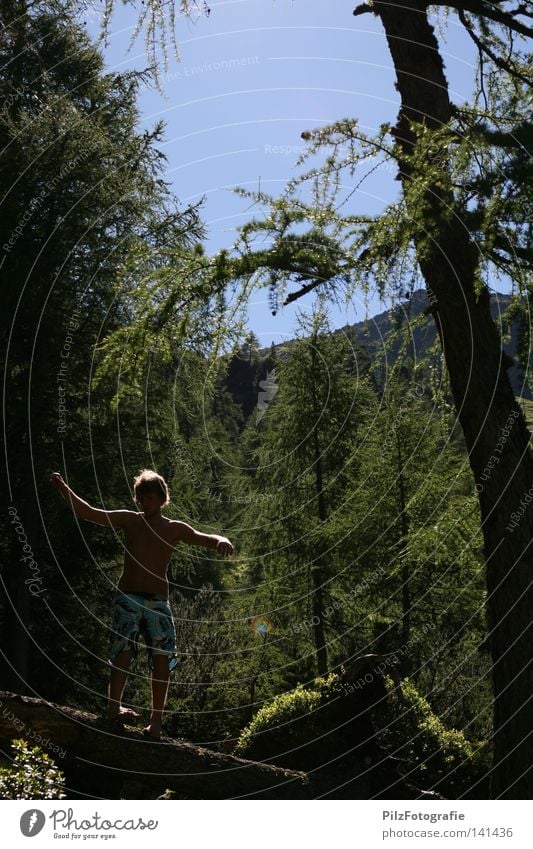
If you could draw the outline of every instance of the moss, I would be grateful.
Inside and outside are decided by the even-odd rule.
[[[366,687],[358,691],[333,674],[324,679],[317,679],[309,686],[298,685],[295,689],[278,696],[260,710],[240,735],[235,752],[239,756],[300,769],[345,768],[349,765],[354,769],[379,749],[380,757],[390,756],[407,779],[420,787],[435,789],[450,797],[467,794],[471,785],[483,780],[486,769],[480,749],[468,741],[461,731],[447,728],[410,681],[404,679],[399,692],[390,679],[379,678],[381,688],[376,688],[376,698],[370,707]]]
[[[482,752],[479,746],[474,746],[461,731],[447,728],[441,719],[433,711],[428,702],[408,679],[402,680],[400,692],[391,679],[385,679],[388,697],[382,719],[384,723],[380,735],[384,748],[394,757],[399,759],[415,782],[429,788],[438,790],[445,795],[453,797],[466,794],[470,786],[482,780],[485,769]]]
[[[278,763],[297,765],[302,768],[307,765],[309,752],[305,753],[300,750],[330,731],[322,709],[344,693],[342,686],[337,675],[331,674],[325,679],[317,678],[310,687],[305,687],[300,684],[294,689],[276,697],[259,711],[240,735],[235,751],[236,755],[257,760],[274,760]]]

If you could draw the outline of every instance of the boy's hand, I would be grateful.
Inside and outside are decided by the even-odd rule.
[[[64,492],[67,486],[60,473],[58,472],[53,472],[50,478],[50,483],[60,492]]]
[[[234,550],[232,543],[228,539],[224,537],[220,537],[216,547],[216,551],[222,556],[225,557],[232,554]]]

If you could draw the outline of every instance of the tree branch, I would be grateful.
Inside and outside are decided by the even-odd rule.
[[[354,16],[358,16],[367,13],[371,13],[374,11],[373,10],[370,6],[365,3],[359,5],[353,10],[353,14]]]
[[[527,6],[526,3],[523,3],[514,9],[509,11],[509,14],[516,15],[522,15],[526,17],[533,18],[533,11],[531,11],[531,6]]]
[[[482,39],[480,39],[469,24],[462,9],[457,8],[458,15],[461,22],[478,49],[481,59],[483,54],[486,54],[497,67],[505,71],[511,75],[519,79],[527,85],[532,86],[532,81],[520,73],[517,69],[512,67],[506,60],[494,53]]]
[[[528,140],[531,134],[528,125],[524,123],[510,131],[492,130],[484,124],[479,123],[473,126],[468,129],[468,134],[470,138],[477,138],[482,140],[495,147],[506,150],[519,150],[528,155]],[[458,141],[464,140],[466,133],[458,137]]]
[[[504,25],[518,34],[528,37],[533,36],[533,28],[521,22],[514,17],[515,14],[524,14],[519,8],[510,12],[506,12],[493,6],[488,4],[482,0],[437,0],[431,4],[433,5],[453,8],[458,12],[468,11],[479,16],[487,18],[493,21]]]
[[[297,300],[301,297],[307,294],[320,285],[324,284],[326,281],[322,279],[314,280],[309,283],[296,292],[289,294],[283,303],[283,306],[286,306],[293,302]]]

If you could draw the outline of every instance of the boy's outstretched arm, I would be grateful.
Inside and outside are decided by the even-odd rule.
[[[231,555],[234,551],[234,547],[228,538],[217,534],[206,534],[198,531],[186,523],[178,521],[172,521],[173,528],[176,532],[175,543],[182,542],[193,545],[197,545],[213,549],[223,556]]]
[[[131,516],[135,515],[133,511],[123,510],[106,511],[93,507],[74,493],[74,492],[66,483],[59,472],[54,472],[50,478],[50,482],[61,495],[77,516],[85,520],[101,525],[116,528],[125,527]]]

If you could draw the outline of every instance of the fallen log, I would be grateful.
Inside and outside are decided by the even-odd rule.
[[[321,794],[320,781],[301,772],[256,762],[217,752],[183,741],[165,737],[158,741],[149,740],[136,727],[111,728],[95,714],[36,698],[0,691],[0,750],[6,759],[10,757],[10,740],[23,737],[31,745],[38,745],[53,758],[66,777],[67,798],[96,798],[155,799],[161,797],[179,799],[231,799],[240,798],[311,799]]]

